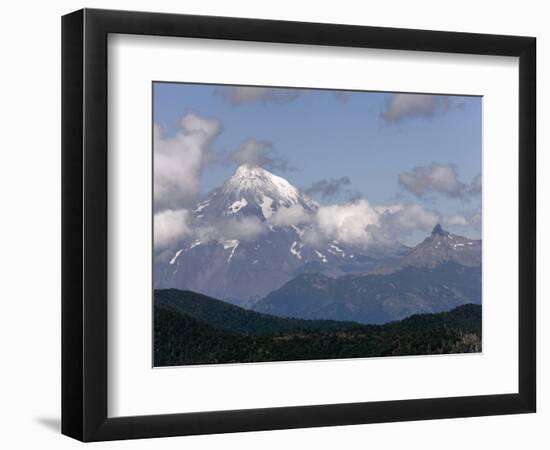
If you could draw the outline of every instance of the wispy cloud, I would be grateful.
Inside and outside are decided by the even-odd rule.
[[[299,225],[311,222],[311,215],[306,212],[303,207],[298,204],[287,207],[281,207],[268,219],[268,223],[273,226],[284,226]]]
[[[230,153],[229,160],[240,165],[245,164],[262,167],[266,169],[281,172],[287,172],[295,170],[295,168],[291,166],[287,159],[277,155],[277,154],[271,143],[266,141],[259,141],[255,139],[248,139],[242,143],[237,149]]]
[[[453,214],[442,217],[442,222],[444,226],[448,227],[469,228],[480,232],[482,225],[482,213],[480,208],[477,209],[472,209],[458,212],[457,214]]]
[[[254,86],[225,86],[215,90],[214,93],[233,106],[238,106],[257,103],[263,104],[272,103],[285,104],[293,101],[306,95],[312,91],[307,89],[293,88],[260,87]],[[347,103],[351,98],[354,93],[350,91],[332,90],[322,90],[326,95],[330,95],[336,100],[342,103]]]
[[[473,178],[470,184],[468,189],[468,193],[472,195],[476,195],[481,194],[482,190],[482,178],[481,174],[479,174]]]
[[[435,210],[426,208],[418,204],[412,203],[398,203],[386,206],[380,206],[375,209],[380,214],[379,225],[369,230],[374,234],[382,241],[394,241],[403,239],[418,230],[425,232],[429,232],[441,219],[441,215]]]
[[[274,88],[266,87],[242,86],[227,86],[216,90],[215,93],[220,96],[226,101],[235,106],[252,103],[263,103],[272,102],[285,103],[296,99],[303,94],[303,90],[297,89]]]
[[[398,179],[400,186],[418,197],[421,197],[428,193],[439,193],[452,198],[462,197],[466,189],[466,185],[460,181],[455,164],[445,164],[433,163],[428,166],[422,166],[416,167],[411,170],[400,173]]]
[[[449,109],[450,102],[448,96],[417,94],[394,94],[389,100],[385,110],[381,114],[382,118],[388,123],[397,123],[404,119],[409,118],[420,117],[429,118],[445,112]]]
[[[399,184],[402,188],[420,198],[427,194],[433,193],[440,194],[450,198],[458,198],[467,199],[471,197],[479,195],[481,192],[482,179],[481,174],[474,177],[469,185],[461,181],[455,164],[441,164],[435,162],[427,166],[419,166],[399,174],[398,179]]]
[[[313,196],[318,195],[324,198],[330,197],[335,195],[341,192],[345,186],[349,186],[352,182],[348,176],[344,176],[339,178],[327,178],[319,180],[313,183],[310,187],[306,188],[304,192],[309,195]]]

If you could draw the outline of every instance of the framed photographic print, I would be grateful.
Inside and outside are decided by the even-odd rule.
[[[86,9],[62,17],[63,168],[62,433],[84,441],[154,437],[535,412],[536,399],[535,163],[535,38],[523,37]]]

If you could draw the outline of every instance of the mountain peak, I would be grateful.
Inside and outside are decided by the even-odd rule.
[[[432,236],[437,235],[443,236],[447,236],[449,233],[443,229],[439,223],[433,228],[433,229],[431,233]]]
[[[244,199],[250,204],[267,205],[262,207],[262,211],[275,210],[279,207],[288,207],[294,205],[300,204],[307,210],[313,210],[316,206],[313,202],[304,195],[295,187],[285,179],[272,173],[265,169],[256,165],[247,164],[243,164],[238,167],[233,175],[227,180],[222,188],[223,196],[228,197],[233,201]]]
[[[238,167],[233,175],[226,181],[226,185],[232,188],[248,189],[260,187],[267,184],[275,184],[275,185],[288,187],[295,189],[288,181],[281,177],[277,176],[260,166],[248,164],[243,164]]]
[[[233,177],[255,177],[260,176],[273,175],[271,173],[264,169],[256,165],[251,165],[246,163],[239,166],[234,173]]]

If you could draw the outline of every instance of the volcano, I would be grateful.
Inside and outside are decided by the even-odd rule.
[[[174,288],[195,291],[243,306],[249,306],[272,291],[279,288],[296,276],[305,273],[319,273],[332,277],[353,273],[363,273],[381,264],[389,264],[399,259],[408,248],[399,244],[374,247],[368,250],[334,241],[310,243],[306,238],[310,220],[319,208],[318,204],[285,179],[259,167],[244,164],[238,167],[234,174],[221,186],[200,199],[191,210],[192,221],[196,229],[201,231],[197,237],[179,242],[163,252],[162,257],[155,257],[154,268],[154,285],[155,289]]]

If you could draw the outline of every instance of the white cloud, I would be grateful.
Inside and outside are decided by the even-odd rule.
[[[377,211],[380,213],[379,226],[370,230],[374,234],[380,239],[392,241],[399,240],[406,236],[411,235],[414,231],[419,230],[426,232],[430,232],[433,228],[441,219],[439,214],[435,211],[427,209],[420,205],[416,204],[395,204],[393,205],[377,207]]]
[[[317,194],[324,198],[332,196],[341,192],[344,187],[350,185],[351,181],[348,176],[344,176],[339,178],[325,178],[314,182],[311,186],[307,188],[304,192],[309,195],[313,195]]]
[[[442,221],[443,225],[449,227],[470,228],[474,230],[480,231],[482,223],[482,216],[481,209],[472,209],[463,211],[456,214],[450,215],[443,217]]]
[[[188,134],[195,132],[199,132],[204,134],[206,136],[214,136],[221,131],[221,124],[218,120],[212,119],[208,119],[200,116],[193,113],[189,113],[184,116],[181,121],[181,127],[184,132]]]
[[[465,212],[466,216],[469,226],[473,228],[473,229],[480,230],[482,229],[482,214],[481,209],[477,209],[479,210],[472,210]]]
[[[270,142],[260,141],[253,139],[248,139],[242,143],[237,149],[230,154],[230,159],[240,165],[245,164],[262,167],[269,170],[277,170],[281,172],[285,172],[294,169],[289,166],[288,160],[277,156]]]
[[[283,226],[298,225],[306,223],[311,220],[311,216],[304,210],[302,206],[297,204],[289,207],[282,207],[277,210],[269,219],[269,224],[276,226]]]
[[[471,182],[468,190],[471,195],[474,195],[481,194],[482,190],[482,178],[481,174],[479,174],[473,178]]]
[[[241,240],[243,241],[254,240],[267,231],[267,227],[261,220],[254,216],[246,216],[241,218],[231,218],[221,220],[215,223],[206,224],[195,224],[193,235],[197,239],[203,242],[214,241],[223,242],[227,240]]]
[[[453,227],[479,229],[481,225],[481,210],[471,210],[448,216],[442,216],[436,211],[425,208],[418,204],[410,204],[398,203],[389,205],[373,206],[364,198],[346,204],[322,206],[314,213],[308,213],[299,205],[279,209],[265,222],[254,216],[235,217],[225,218],[213,223],[204,224],[199,221],[192,221],[192,217],[188,210],[166,210],[154,215],[154,232],[155,252],[160,251],[184,239],[197,239],[203,242],[214,241],[222,243],[228,240],[250,241],[257,239],[268,230],[268,226],[306,225],[304,237],[304,243],[317,246],[329,241],[335,240],[343,244],[367,247],[379,243],[400,241],[418,231],[429,233],[437,223],[442,223],[444,227]]]
[[[315,216],[315,221],[312,228],[305,237],[309,242],[314,242],[323,238],[335,240],[348,244],[367,245],[371,242],[373,237],[367,228],[371,225],[378,225],[379,215],[366,199],[360,199],[360,200],[342,205],[333,205],[320,207]]]
[[[386,110],[382,113],[382,117],[389,123],[395,123],[405,118],[418,117],[431,117],[438,113],[445,112],[449,107],[449,100],[447,96],[418,94],[394,94],[388,104]]]
[[[342,205],[334,205],[321,207],[313,219],[311,225],[304,236],[305,241],[315,246],[324,240],[336,240],[344,244],[366,246],[382,242],[392,242],[400,240],[419,230],[429,233],[441,219],[440,215],[435,211],[427,209],[417,204],[397,204],[378,206],[373,206],[364,198]]]
[[[455,198],[464,196],[466,186],[459,179],[456,167],[452,164],[444,164],[432,163],[432,165],[416,167],[410,171],[400,173],[398,179],[400,185],[405,189],[419,197],[427,193],[440,193],[449,197]]]
[[[460,214],[454,214],[456,215],[445,216],[443,219],[443,226],[448,227],[458,226],[461,227],[468,226],[468,222],[464,216]]]
[[[218,227],[219,234],[218,239],[227,240],[227,239],[248,240],[253,240],[266,231],[265,225],[261,220],[254,216],[247,216],[249,217],[237,218],[228,220],[222,223],[222,226]]]
[[[262,166],[268,162],[269,158],[268,154],[272,145],[268,142],[262,141],[258,141],[254,139],[248,139],[241,144],[231,155],[231,159],[239,164],[249,164],[255,166]]]
[[[299,97],[303,92],[299,89],[289,89],[262,87],[246,86],[230,86],[223,88],[217,92],[223,99],[236,106],[248,103],[263,102],[289,102]]]
[[[158,126],[154,128],[154,211],[160,211],[167,209],[177,209],[188,204],[196,198],[199,190],[199,180],[201,171],[211,156],[210,145],[213,140],[221,131],[221,123],[217,120],[207,119],[191,113],[183,117],[180,124],[180,128],[174,137],[164,138]]]
[[[165,210],[154,215],[154,246],[156,251],[157,251],[175,243],[191,235],[190,216],[189,211],[185,209],[180,209],[178,210]]]

